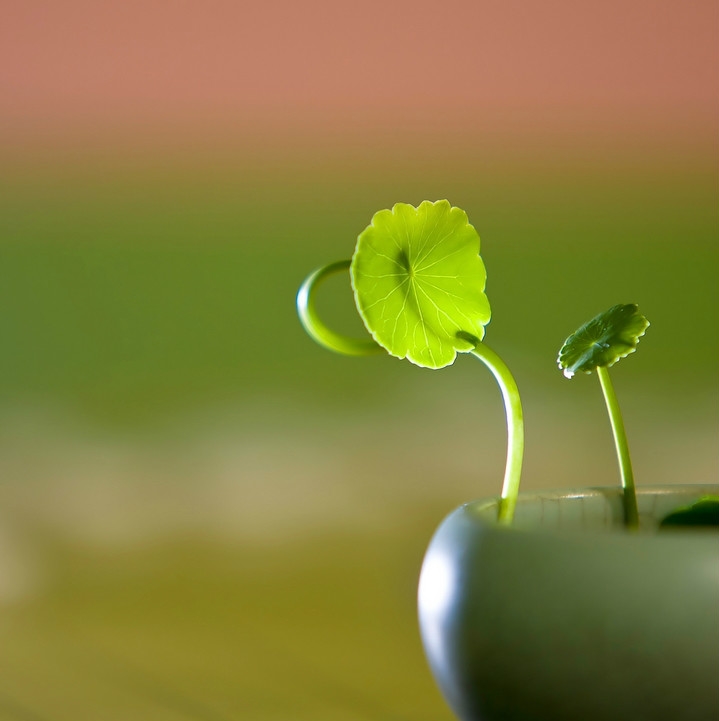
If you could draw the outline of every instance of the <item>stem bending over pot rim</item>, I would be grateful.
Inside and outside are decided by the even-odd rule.
[[[477,358],[490,370],[499,386],[504,403],[508,438],[506,464],[498,512],[498,521],[511,524],[519,492],[524,448],[524,427],[522,406],[517,385],[509,369],[499,356],[485,344],[470,334],[459,332],[459,337],[473,346],[469,352]],[[339,261],[319,268],[309,275],[302,284],[297,295],[298,314],[305,330],[317,343],[330,350],[340,354],[354,356],[372,355],[386,350],[372,339],[359,339],[340,334],[326,326],[317,313],[315,303],[316,288],[330,276],[348,270],[351,261]]]

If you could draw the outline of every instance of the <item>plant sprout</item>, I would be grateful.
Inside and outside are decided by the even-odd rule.
[[[616,305],[592,319],[567,338],[559,352],[558,364],[567,378],[572,378],[577,371],[588,373],[596,370],[605,400],[612,429],[624,495],[625,525],[632,528],[638,527],[638,514],[636,494],[627,438],[618,401],[607,369],[624,357],[635,351],[639,340],[650,324],[634,304]]]
[[[485,294],[486,270],[479,254],[480,238],[463,210],[451,206],[447,199],[434,202],[424,201],[417,207],[403,203],[375,213],[370,225],[359,235],[352,261],[339,261],[316,270],[302,283],[297,298],[298,312],[303,326],[311,337],[326,348],[346,355],[365,355],[383,350],[396,357],[404,358],[421,367],[437,369],[453,364],[458,353],[470,353],[483,362],[492,373],[500,388],[504,402],[508,433],[507,460],[498,513],[499,521],[511,523],[518,495],[524,444],[523,415],[517,385],[504,362],[483,342],[484,330],[491,317],[490,305]],[[323,323],[316,312],[314,297],[317,287],[325,278],[348,269],[357,309],[372,339],[355,339],[336,333]]]
[[[692,504],[678,508],[663,518],[660,524],[660,529],[682,528],[688,526],[703,528],[715,528],[719,527],[719,496],[711,495],[707,495],[700,498]]]

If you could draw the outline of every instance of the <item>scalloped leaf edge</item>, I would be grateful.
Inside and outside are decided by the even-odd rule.
[[[416,366],[436,370],[452,365],[459,353],[471,352],[479,341],[484,337],[485,327],[491,320],[491,311],[486,294],[486,271],[480,251],[480,237],[475,227],[469,220],[467,213],[462,208],[452,205],[446,198],[434,201],[424,200],[416,206],[410,203],[398,202],[391,207],[380,210],[374,213],[368,226],[359,234],[350,266],[350,277],[357,310],[364,325],[375,342],[385,349],[388,354],[394,357],[407,360]],[[476,253],[483,277],[483,282],[479,290],[486,304],[486,319],[471,329],[476,333],[471,333],[466,329],[459,329],[455,336],[449,342],[452,348],[446,359],[441,362],[429,361],[412,352],[398,353],[385,341],[368,316],[361,300],[356,271],[358,255],[361,251],[363,240],[371,232],[384,232],[380,222],[392,217],[392,222],[400,222],[400,212],[409,209],[415,213],[428,212],[428,207],[444,210],[448,217],[455,214],[462,220],[463,228],[468,228],[476,238]]]
[[[563,371],[565,377],[571,379],[577,371],[589,374],[598,367],[612,367],[620,360],[635,352],[640,339],[645,335],[646,331],[651,324],[640,312],[637,304],[617,304],[598,314],[578,328],[574,333],[567,337],[559,351],[557,362],[559,369]],[[590,363],[595,352],[593,347],[589,347],[571,366],[567,366],[564,361],[572,346],[579,342],[579,337],[601,323],[613,313],[629,307],[633,310],[630,320],[636,320],[640,322],[641,330],[632,334],[633,344],[624,344],[625,348],[616,352],[612,359],[606,363]],[[607,343],[602,344],[598,337],[591,346],[601,346],[604,351],[612,345]]]

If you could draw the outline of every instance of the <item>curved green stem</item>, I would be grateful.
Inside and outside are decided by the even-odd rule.
[[[360,339],[342,335],[330,329],[320,320],[315,307],[315,293],[317,286],[329,276],[346,270],[350,267],[351,261],[346,260],[332,263],[317,269],[307,277],[300,287],[297,297],[297,308],[299,317],[306,332],[319,344],[330,350],[345,355],[360,356],[383,352],[384,349],[371,339]]]
[[[494,376],[501,390],[505,408],[508,438],[507,445],[507,458],[498,514],[498,521],[510,524],[513,518],[519,490],[524,447],[524,432],[523,413],[518,389],[515,381],[510,371],[498,355],[481,342],[477,342],[471,353],[485,364]]]
[[[636,494],[630,457],[627,439],[620,409],[607,367],[599,366],[596,370],[604,396],[611,424],[618,460],[622,486],[624,490],[624,501],[625,523],[627,527],[634,528],[638,527],[638,512]]]
[[[488,347],[469,334],[461,333],[462,337],[472,341],[474,348],[471,353],[485,364],[493,374],[501,390],[505,408],[508,436],[506,466],[498,513],[498,520],[507,524],[512,521],[518,496],[524,447],[523,413],[517,385],[511,373],[500,357]],[[319,344],[333,351],[347,355],[367,355],[385,351],[372,339],[359,339],[341,335],[330,329],[321,321],[316,311],[314,299],[317,286],[329,276],[347,270],[352,262],[346,259],[321,267],[309,275],[302,284],[297,295],[297,308],[302,325],[310,336]]]

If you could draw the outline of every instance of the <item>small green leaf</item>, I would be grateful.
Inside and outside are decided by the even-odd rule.
[[[375,340],[394,356],[408,359],[421,367],[440,368],[453,363],[457,352],[470,352],[484,335],[484,327],[492,316],[485,292],[486,271],[479,253],[479,236],[463,211],[442,200],[436,202],[424,201],[417,207],[402,203],[376,213],[370,225],[359,236],[350,271],[357,306],[364,323]]]
[[[681,507],[666,516],[660,523],[660,528],[693,527],[719,527],[719,496],[710,496],[702,497],[690,506]]]
[[[568,379],[578,371],[590,373],[598,367],[610,367],[620,359],[635,351],[640,338],[650,324],[648,320],[639,313],[638,306],[633,304],[616,305],[592,319],[567,338],[559,353],[558,364]]]

